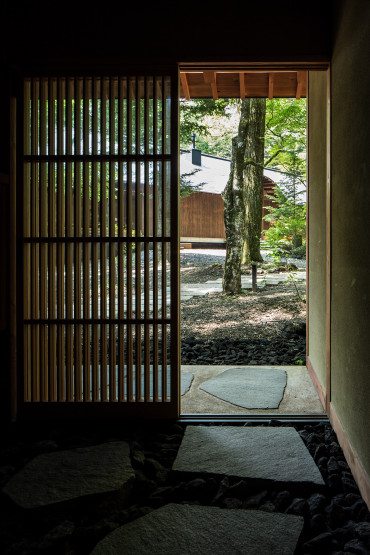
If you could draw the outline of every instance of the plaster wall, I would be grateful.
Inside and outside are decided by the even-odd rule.
[[[326,385],[326,236],[326,106],[327,72],[309,72],[308,117],[308,153],[309,157],[308,188],[309,223],[308,244],[308,325],[309,329],[308,350],[308,356],[320,382],[324,389]]]
[[[340,3],[334,38],[332,61],[332,241],[331,362],[331,403],[365,471],[370,475],[370,450],[369,431],[370,409],[370,373],[369,350],[370,324],[370,275],[369,222],[370,190],[369,186],[370,164],[369,148],[370,140],[370,104],[369,100],[370,78],[368,69],[370,65],[369,35],[370,31],[370,3],[364,0]]]

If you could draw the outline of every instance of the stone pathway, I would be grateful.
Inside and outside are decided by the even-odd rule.
[[[199,284],[181,284],[180,292],[181,300],[185,301],[195,296],[201,296],[210,293],[222,293],[222,278],[218,278],[217,280],[212,280]],[[261,288],[267,285],[277,285],[290,279],[291,273],[281,273],[277,274],[257,275],[257,287]],[[242,289],[252,289],[252,276],[246,275],[241,277]],[[294,279],[298,281],[305,281],[306,277],[306,271],[298,271],[293,274],[295,275]]]
[[[293,554],[305,520],[300,516],[251,510],[222,509],[218,507],[183,505],[170,503],[129,523],[119,527],[99,542],[93,551],[94,555],[124,552],[141,555],[159,553],[163,555],[244,553],[246,544],[250,554],[270,553],[283,554]],[[285,482],[310,482],[320,485],[324,483],[318,470],[297,432],[290,428],[261,428],[188,426],[173,465],[173,472],[211,473],[224,474],[251,479],[261,479]],[[126,490],[128,500],[135,474],[131,464],[129,443],[121,441],[111,441],[104,444],[43,454],[34,458],[5,485],[2,492],[24,509],[33,509],[70,501],[88,496]]]
[[[87,428],[75,422],[69,427],[52,427],[33,437],[34,428],[22,430],[5,449],[1,460],[15,465],[0,467],[1,490],[0,553],[12,555],[30,555],[34,553],[107,554],[131,553],[141,555],[157,553],[174,555],[273,554],[296,554],[344,552],[367,553],[370,546],[370,516],[347,466],[330,425],[326,423],[298,427],[272,421],[268,425],[224,426],[185,425],[146,421],[129,425],[117,422],[95,422]]]

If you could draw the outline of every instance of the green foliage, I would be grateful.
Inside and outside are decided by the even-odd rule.
[[[273,158],[268,167],[282,170],[294,176],[297,182],[304,184],[306,173],[306,99],[297,100],[288,98],[290,99],[274,99],[266,101],[266,122],[265,145],[265,160]]]
[[[297,181],[304,183],[306,171],[306,100],[276,98],[271,100],[266,100],[265,164],[272,169],[279,169],[295,176]],[[231,147],[232,139],[237,133],[239,121],[240,101],[233,99],[220,99],[216,101],[209,99],[195,99],[191,101],[180,101],[180,140],[181,148],[187,148],[191,143],[191,136],[194,132],[197,136],[197,147],[201,149],[203,153],[226,158],[231,158]]]
[[[210,135],[210,129],[217,126],[220,121],[220,117],[224,121],[230,117],[230,112],[229,107],[235,101],[227,99],[220,99],[216,100],[210,99],[194,99],[190,101],[180,100],[180,148],[188,148],[192,141],[191,136],[194,132],[197,137],[197,145],[203,152],[220,156],[221,154],[208,145],[208,138]],[[213,152],[208,151],[213,149]]]
[[[306,204],[297,204],[297,198],[296,185],[294,181],[288,185],[285,191],[278,187],[274,187],[275,195],[270,195],[269,198],[274,201],[275,205],[268,207],[269,213],[263,218],[271,223],[271,227],[265,231],[266,242],[267,246],[271,249],[274,256],[278,257],[285,252],[294,250],[295,247],[302,243],[306,233]]]

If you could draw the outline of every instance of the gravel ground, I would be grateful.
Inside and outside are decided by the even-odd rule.
[[[180,252],[180,262],[181,266],[191,264],[203,264],[224,263],[226,254],[225,249],[182,249]],[[284,261],[288,263],[293,263],[302,270],[306,267],[306,259],[300,259],[287,257]],[[267,250],[261,250],[261,254],[265,262],[273,261],[273,258]]]
[[[134,520],[170,502],[217,506],[227,509],[257,509],[262,511],[294,514],[304,517],[304,527],[295,555],[326,554],[368,554],[370,550],[370,514],[360,495],[332,428],[329,423],[295,424],[271,420],[266,426],[294,426],[317,464],[326,486],[306,486],[302,488],[290,483],[265,482],[259,483],[226,475],[209,475],[196,472],[188,475],[173,473],[171,469],[181,442],[186,424],[157,422],[98,422],[92,425],[74,423],[70,426],[44,425],[43,429],[13,427],[8,434],[4,430],[0,458],[0,486],[4,485],[11,476],[31,459],[40,453],[93,445],[117,439],[129,442],[135,477],[131,497],[115,492],[50,506],[44,509],[20,509],[0,492],[0,509],[2,513],[0,524],[0,552],[9,555],[51,554],[56,555],[67,554],[71,555],[88,554],[100,540],[117,527]]]
[[[298,350],[302,353],[302,338],[305,334],[306,305],[304,301],[306,292],[306,283],[289,281],[276,285],[267,285],[254,293],[250,290],[243,291],[241,295],[233,296],[216,293],[194,297],[181,303],[181,338],[184,345],[194,339],[202,346],[208,341],[218,350],[223,341],[233,341],[238,340],[242,343],[248,340],[255,346],[260,343],[260,350],[265,351],[264,339],[274,342],[274,351],[280,347],[282,355],[292,343],[286,342],[293,338],[299,343]],[[207,281],[222,278],[225,250],[194,250],[181,251],[181,279],[183,283],[203,283]],[[300,263],[300,269],[305,268],[305,260],[290,260],[289,263]],[[292,364],[290,354],[288,359],[283,357],[278,363]],[[273,270],[263,266],[258,270],[261,275]],[[246,266],[241,271],[246,274],[250,273],[250,267]],[[293,334],[300,329],[300,338]],[[287,333],[291,333],[293,337],[288,337]],[[192,363],[188,356],[188,363]]]

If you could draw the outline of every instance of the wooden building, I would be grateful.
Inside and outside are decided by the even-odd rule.
[[[196,192],[180,200],[180,234],[182,242],[191,243],[206,243],[218,245],[225,243],[224,212],[224,203],[220,193],[200,192]],[[263,187],[264,191],[263,200],[263,217],[269,213],[268,207],[274,203],[268,196],[272,195],[275,184],[272,180],[265,176]],[[271,224],[262,218],[262,231],[267,230]]]

